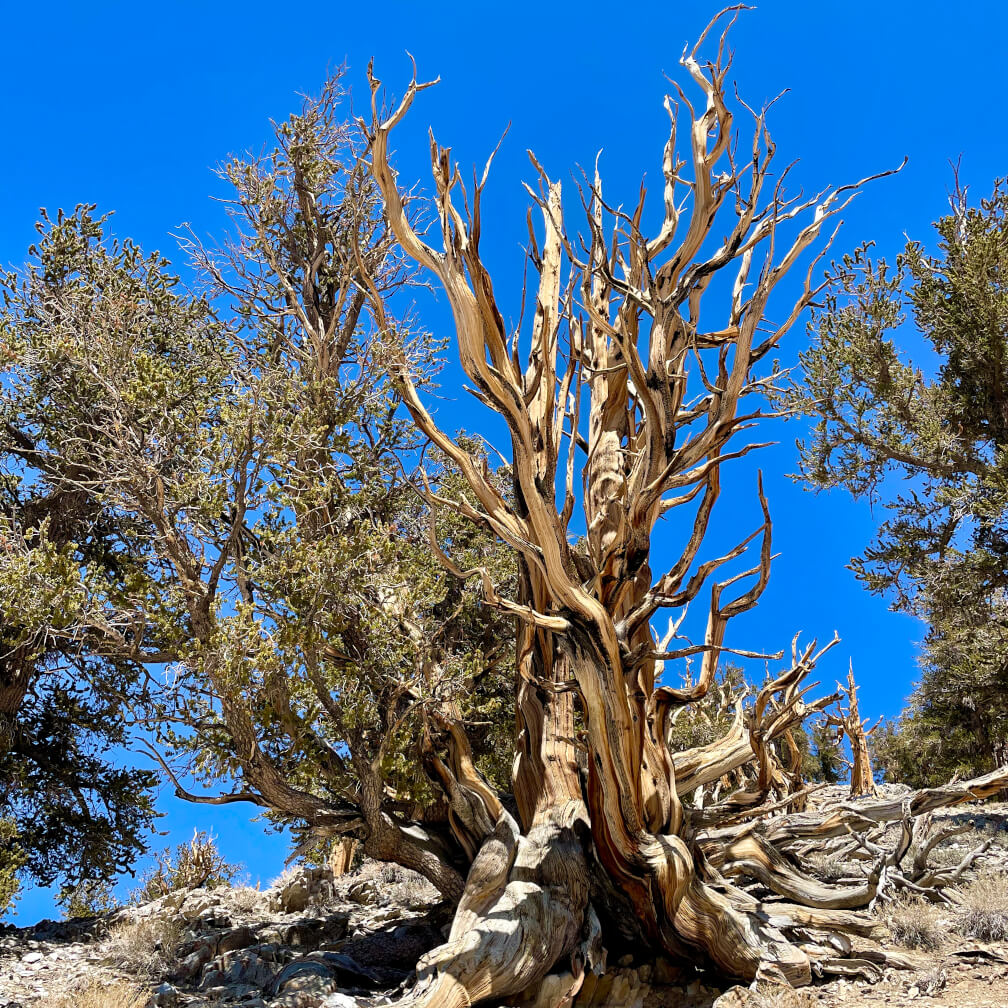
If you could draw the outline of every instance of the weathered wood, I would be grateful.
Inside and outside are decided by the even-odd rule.
[[[350,871],[360,846],[359,841],[353,838],[346,837],[334,840],[328,859],[328,865],[335,879]]]
[[[519,564],[519,593],[503,598],[485,569],[462,570],[434,544],[447,567],[462,577],[480,577],[486,603],[514,616],[518,624],[515,788],[519,822],[502,810],[474,859],[448,942],[424,961],[410,1004],[459,1006],[524,990],[560,959],[573,954],[573,977],[582,977],[593,946],[588,884],[624,908],[645,947],[716,964],[727,974],[807,983],[815,971],[878,972],[870,963],[843,962],[851,947],[842,932],[865,927],[850,911],[867,905],[898,871],[905,849],[885,853],[864,883],[828,886],[804,871],[790,847],[830,821],[800,814],[806,796],[792,731],[837,698],[806,702],[806,679],[826,650],[792,641],[792,663],[760,691],[751,710],[741,705],[725,736],[687,753],[675,752],[668,727],[681,707],[702,701],[715,682],[731,619],[755,607],[769,580],[773,521],[759,480],[757,528],[721,556],[700,560],[725,465],[762,445],[733,441],[763,413],[744,404],[773,383],[755,373],[816,294],[812,270],[825,251],[824,230],[861,184],[788,200],[771,166],[774,153],[764,110],[754,114],[753,145],[738,162],[727,92],[731,59],[722,33],[713,62],[701,63],[695,47],[680,62],[704,101],[695,107],[680,90],[687,128],[687,157],[677,151],[680,109],[667,102],[672,126],[663,161],[665,216],[657,236],[643,235],[644,193],[630,213],[609,208],[597,170],[580,195],[585,211],[580,238],[567,222],[560,187],[532,157],[537,187],[526,187],[543,219],[538,232],[529,213],[529,271],[534,312],[523,366],[520,333],[508,331],[479,248],[482,196],[489,169],[467,192],[449,151],[431,139],[436,241],[417,232],[389,159],[390,137],[424,87],[414,79],[390,113],[379,104],[380,83],[371,75],[370,167],[399,245],[447,294],[460,363],[476,397],[505,421],[512,443],[514,502],[506,501],[481,461],[439,427],[420,394],[377,286],[361,268],[376,323],[387,336],[391,368],[415,424],[459,470],[471,491],[458,507],[463,515],[513,548]],[[674,512],[687,534],[673,567],[658,576],[651,570],[651,540],[659,519]],[[818,248],[779,326],[767,322],[767,304],[800,256]],[[723,314],[711,322],[705,295],[714,275],[728,271],[735,277]],[[709,599],[702,642],[678,636],[685,608],[699,598]],[[452,800],[482,791],[448,759],[437,773]],[[697,656],[700,673],[681,690],[663,683],[664,664]],[[744,891],[754,878],[789,901],[771,911]],[[714,783],[734,790],[705,797],[702,809],[686,808],[682,798]],[[660,645],[651,623],[664,608],[681,613]],[[568,534],[577,504],[584,510],[584,538]],[[755,541],[760,555],[747,570],[732,568]],[[576,743],[583,747],[587,773],[579,774]]]
[[[874,796],[877,792],[872,769],[868,739],[880,722],[866,730],[868,721],[860,718],[856,684],[851,663],[846,686],[837,683],[838,690],[846,702],[846,710],[839,699],[836,705],[837,713],[825,716],[827,724],[836,727],[838,742],[846,734],[851,747],[852,757],[850,764],[851,777],[850,790],[851,797]]]

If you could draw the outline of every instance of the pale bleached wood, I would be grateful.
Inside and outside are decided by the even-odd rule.
[[[514,496],[505,501],[484,465],[440,427],[414,382],[377,288],[361,270],[378,326],[388,335],[391,368],[418,429],[457,466],[469,487],[460,513],[513,548],[519,565],[518,595],[504,599],[483,569],[464,571],[442,553],[449,570],[482,580],[485,600],[518,619],[515,790],[519,820],[503,811],[475,855],[449,941],[424,961],[409,1004],[458,1006],[522,991],[568,955],[576,965],[591,918],[586,896],[589,879],[603,900],[599,920],[633,933],[647,948],[707,959],[728,974],[804,983],[851,952],[841,925],[861,926],[849,911],[866,906],[895,867],[890,854],[864,884],[830,887],[800,869],[788,851],[805,829],[797,811],[807,799],[793,731],[836,698],[808,701],[806,679],[827,650],[792,642],[792,665],[766,685],[720,740],[686,753],[674,752],[667,729],[679,708],[704,701],[716,680],[730,621],[754,607],[767,586],[773,556],[771,511],[760,481],[755,491],[761,519],[719,557],[700,558],[727,465],[761,445],[734,442],[764,414],[743,404],[772,385],[773,375],[755,374],[819,290],[811,278],[831,239],[827,231],[862,183],[799,198],[786,197],[763,111],[752,112],[753,142],[739,158],[726,80],[732,62],[723,33],[712,62],[702,62],[696,46],[680,62],[704,102],[695,108],[680,89],[663,158],[665,217],[655,237],[643,234],[644,196],[627,212],[608,205],[598,168],[583,185],[581,235],[568,223],[560,186],[532,156],[535,184],[526,187],[543,221],[538,231],[529,215],[532,322],[527,335],[507,330],[480,247],[482,196],[490,168],[467,190],[448,150],[432,139],[433,235],[418,234],[390,158],[390,136],[426,85],[412,80],[398,106],[386,113],[371,69],[370,166],[399,244],[447,294],[459,361],[477,399],[504,419],[511,439]],[[670,652],[656,641],[651,620],[663,609],[681,610],[702,597],[708,601],[704,640]],[[660,517],[688,515],[679,556],[663,574],[650,569],[651,539]],[[767,304],[802,256],[815,248],[779,325],[768,323]],[[738,884],[754,877],[798,908],[767,915]],[[681,690],[662,683],[663,663],[695,654],[701,663],[697,679]],[[445,790],[475,797],[483,787],[449,760],[441,762]],[[685,808],[681,796],[734,776],[738,783],[697,810]],[[586,535],[579,545],[569,535],[579,463]],[[715,275],[729,275],[731,294],[718,317],[705,296]],[[575,709],[583,719],[584,774],[577,767]],[[675,141],[681,120],[688,125],[688,156],[680,160]],[[759,555],[748,569],[733,566],[754,543]]]

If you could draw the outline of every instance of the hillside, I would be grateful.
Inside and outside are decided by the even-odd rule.
[[[334,880],[327,869],[300,868],[288,872],[267,892],[245,887],[180,890],[143,905],[121,908],[100,916],[19,928],[8,925],[0,934],[0,1008],[208,1008],[222,1004],[253,1008],[344,1008],[392,1003],[410,983],[417,958],[443,940],[451,917],[427,882],[405,869],[367,861],[358,871]],[[635,962],[629,954],[610,964],[602,978],[589,975],[574,1004],[623,1008],[757,1008],[916,1003],[964,1008],[1008,1005],[1008,881],[992,871],[1008,853],[1008,804],[987,805],[945,812],[934,825],[945,830],[962,829],[930,854],[939,864],[953,864],[986,844],[978,869],[965,878],[961,907],[899,904],[883,909],[871,937],[852,939],[867,960],[880,945],[891,962],[903,956],[905,969],[886,968],[879,983],[840,979],[801,990],[726,988],[702,973],[687,975],[667,960]],[[537,993],[510,1002],[537,1008],[557,1008],[572,981],[568,974],[550,976]],[[825,875],[840,877],[858,870],[859,859],[853,854],[848,862],[820,866]],[[967,936],[972,931],[996,942]]]

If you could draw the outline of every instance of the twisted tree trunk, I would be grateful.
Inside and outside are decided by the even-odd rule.
[[[334,841],[328,859],[328,866],[332,872],[334,878],[341,877],[350,871],[360,846],[359,841],[351,837],[345,837]]]
[[[827,838],[864,821],[846,809],[827,819],[802,819],[803,791],[778,755],[805,717],[835,701],[835,696],[807,703],[804,680],[827,649],[792,644],[792,662],[746,706],[739,700],[730,730],[711,744],[681,753],[669,740],[676,710],[703,700],[715,681],[722,653],[778,660],[724,644],[728,622],[756,605],[768,581],[772,556],[770,508],[758,483],[759,527],[723,556],[698,558],[720,489],[722,465],[760,446],[727,444],[763,414],[742,409],[745,396],[765,392],[774,378],[753,375],[815,294],[811,265],[783,325],[768,325],[765,309],[776,286],[858,187],[827,191],[810,200],[786,199],[778,180],[768,200],[760,199],[774,150],[762,112],[755,115],[751,157],[737,164],[725,83],[730,63],[722,34],[715,62],[700,65],[696,48],[681,60],[707,106],[688,109],[688,162],[677,152],[677,109],[667,100],[672,126],[664,156],[665,218],[657,236],[642,234],[643,198],[630,214],[608,207],[597,172],[584,197],[586,236],[573,236],[566,227],[560,186],[535,162],[542,233],[529,222],[529,262],[538,278],[525,367],[519,361],[519,332],[507,332],[479,247],[484,176],[467,193],[446,149],[430,144],[441,249],[416,233],[389,161],[389,136],[425,85],[412,81],[401,104],[388,115],[378,109],[379,82],[369,74],[372,89],[371,166],[391,227],[406,254],[438,279],[451,304],[460,361],[476,397],[505,420],[512,440],[515,501],[504,500],[484,464],[440,429],[422,400],[378,286],[360,267],[377,324],[387,336],[394,374],[417,427],[458,467],[472,494],[453,507],[514,549],[519,565],[519,593],[504,599],[485,569],[461,570],[431,537],[445,566],[462,577],[480,577],[486,603],[514,616],[518,625],[514,786],[519,818],[512,817],[471,765],[461,724],[449,724],[446,759],[432,761],[473,859],[449,940],[424,960],[409,1004],[459,1006],[518,993],[555,968],[571,970],[570,1002],[588,969],[604,969],[602,942],[631,938],[641,956],[660,950],[735,976],[807,983],[815,972],[871,972],[874,964],[844,959],[852,952],[844,931],[864,932],[866,919],[853,911],[910,881],[901,868],[908,845],[883,853],[864,885],[827,886],[802,865],[804,837]],[[672,568],[656,578],[651,569],[651,539],[661,517],[687,515],[684,544]],[[701,303],[713,277],[728,266],[736,270],[726,313],[715,325],[701,324]],[[702,643],[679,634],[689,604],[704,594],[709,601]],[[700,674],[683,689],[664,684],[664,666],[700,655]],[[716,780],[738,776],[740,787],[698,808],[690,796]],[[760,543],[756,565],[717,579],[755,540]],[[681,613],[660,645],[652,621],[668,607]],[[950,803],[990,792],[987,779],[939,798]],[[785,900],[768,907],[746,887],[766,889]],[[910,813],[901,805],[871,813],[906,822]],[[577,504],[584,512],[584,537],[568,531]],[[793,237],[782,252],[777,228],[794,222]],[[725,230],[714,225],[722,210],[736,215]],[[449,505],[428,488],[431,508]]]
[[[869,738],[880,722],[870,728],[866,728],[868,720],[861,720],[856,686],[851,665],[845,688],[838,683],[838,689],[846,703],[846,710],[842,705],[841,700],[837,700],[837,714],[828,714],[826,720],[828,724],[836,727],[839,742],[846,733],[851,749],[851,770],[850,793],[852,797],[877,795],[877,790],[872,769],[869,742]]]

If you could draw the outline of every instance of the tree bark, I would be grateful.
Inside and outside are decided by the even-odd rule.
[[[597,172],[582,194],[587,235],[574,238],[565,225],[561,189],[533,159],[540,190],[528,189],[542,214],[541,237],[529,219],[529,269],[538,276],[526,367],[520,363],[517,334],[507,331],[480,248],[482,177],[460,202],[461,176],[447,149],[430,142],[441,249],[416,232],[389,160],[389,136],[425,85],[413,80],[395,110],[379,109],[380,82],[372,76],[371,166],[392,229],[406,254],[440,281],[450,303],[461,364],[477,398],[505,420],[512,440],[514,503],[504,499],[480,460],[441,430],[422,400],[378,286],[365,277],[377,326],[388,335],[393,372],[416,426],[456,465],[472,493],[456,505],[461,514],[514,549],[519,565],[519,593],[504,599],[485,569],[462,570],[442,553],[442,562],[459,577],[480,577],[486,602],[518,621],[514,787],[519,820],[510,816],[466,763],[464,733],[457,723],[447,737],[450,758],[433,764],[475,854],[449,940],[422,962],[417,987],[405,1003],[455,1006],[520,992],[571,955],[574,996],[587,968],[602,968],[594,894],[608,923],[622,909],[642,952],[664,951],[736,976],[808,983],[814,972],[862,969],[841,961],[851,945],[836,932],[865,926],[849,909],[868,905],[885,885],[898,887],[907,846],[881,857],[873,883],[831,889],[798,865],[799,812],[804,791],[794,779],[789,732],[836,697],[806,703],[804,680],[827,650],[792,642],[792,665],[766,684],[723,737],[701,751],[675,753],[668,730],[677,710],[705,699],[725,651],[760,660],[783,657],[730,649],[724,642],[729,621],[755,606],[768,582],[772,555],[770,508],[758,480],[759,527],[718,558],[698,559],[720,489],[722,466],[760,445],[728,451],[728,442],[762,413],[741,408],[745,395],[765,392],[770,380],[752,375],[815,295],[811,267],[783,325],[768,324],[766,307],[777,284],[849,199],[850,186],[805,201],[760,197],[773,153],[763,113],[757,113],[752,153],[737,165],[725,81],[731,60],[722,34],[716,61],[700,65],[695,48],[681,62],[707,101],[701,110],[687,101],[691,178],[676,149],[677,110],[667,102],[672,125],[664,159],[665,219],[654,239],[642,235],[643,199],[631,213],[609,208]],[[659,644],[651,622],[663,608],[681,611],[666,640],[677,641],[686,607],[704,593],[710,597],[703,640],[671,650]],[[657,579],[651,568],[651,542],[660,518],[689,514],[679,559]],[[700,303],[712,277],[732,263],[737,270],[726,318],[701,328]],[[660,677],[664,662],[701,657],[700,675],[685,688],[671,688]],[[699,786],[739,774],[738,789],[697,809],[683,803]],[[766,885],[794,905],[771,914],[744,886]],[[781,253],[776,230],[805,212],[810,218]],[[749,570],[720,574],[758,540],[759,558]],[[736,216],[719,247],[715,218],[732,207]],[[580,501],[586,534],[576,541],[568,526]],[[582,451],[580,500],[573,484]],[[578,745],[582,746],[588,772],[578,771]],[[448,505],[427,487],[431,506]],[[751,276],[756,249],[766,260]],[[796,823],[773,835],[770,823]]]
[[[875,796],[877,791],[872,768],[869,744],[869,737],[878,725],[866,730],[867,721],[860,718],[857,690],[851,665],[847,679],[846,687],[837,686],[847,703],[846,711],[837,701],[838,714],[827,715],[827,723],[836,726],[838,733],[838,742],[846,733],[852,750],[850,792],[851,797],[868,796]]]

